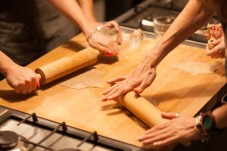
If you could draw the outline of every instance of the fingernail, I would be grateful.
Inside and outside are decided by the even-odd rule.
[[[38,90],[40,87],[40,83],[38,81],[37,84]]]
[[[107,54],[111,56],[113,55],[111,51],[108,51]]]
[[[103,101],[105,101],[105,98],[100,99]]]
[[[137,138],[138,140],[142,140],[143,137],[141,136]]]
[[[159,142],[154,142],[153,144],[154,146],[159,145]]]

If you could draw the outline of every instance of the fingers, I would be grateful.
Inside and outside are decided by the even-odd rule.
[[[222,37],[224,35],[223,32],[221,24],[211,24],[210,26],[209,24],[208,30],[208,34],[206,34],[207,38],[211,39],[210,38],[212,37],[216,39],[218,39]]]
[[[98,50],[104,55],[110,56],[114,56],[118,55],[119,51],[118,44],[121,44],[122,42],[122,36],[121,31],[117,22],[113,21],[110,21],[102,26],[102,29],[105,29],[105,27],[109,27],[114,28],[117,33],[117,43],[112,39],[109,37],[105,35],[101,32],[97,32],[93,33],[89,39],[88,40],[90,46]]]
[[[118,33],[120,30],[120,28],[117,22],[115,21],[111,21],[107,22],[105,25],[104,23],[104,27],[108,27],[115,28],[115,29]]]
[[[172,136],[172,137],[164,139],[165,140],[158,140],[153,143],[154,146],[161,146],[159,147],[170,145],[176,142],[177,138],[177,136]]]
[[[139,86],[133,89],[133,90],[136,94],[140,94],[141,93],[149,86],[150,86],[150,85],[154,80],[156,76],[156,74],[149,76],[147,80],[143,80]]]
[[[164,112],[161,114],[163,118],[171,120],[171,119],[178,118],[179,117],[179,113],[166,113]]]
[[[121,76],[121,77],[114,78],[107,81],[107,83],[111,85],[117,82],[119,82],[126,79],[126,77],[125,76]]]
[[[31,77],[31,79],[27,79],[16,84],[14,84],[13,88],[14,88],[16,93],[21,94],[27,94],[32,92],[38,88],[40,87],[39,81],[40,80],[35,77]]]
[[[34,91],[38,88],[40,87],[39,80],[40,82],[40,76],[39,76],[32,71],[31,73],[28,69],[26,72],[27,73],[23,75],[13,76],[13,78],[11,77],[7,77],[7,81],[10,86],[14,89],[16,93],[21,94],[26,94],[30,93]]]
[[[119,49],[117,44],[108,37],[98,32],[97,32],[93,34],[91,38],[90,37],[88,41],[90,46],[100,51],[103,55],[110,56],[115,56],[119,53]]]
[[[112,86],[101,94],[105,95],[102,99],[102,101],[111,100],[113,100],[119,97],[124,94],[125,94],[130,91],[131,91],[131,88],[130,87],[126,87],[122,88],[121,84],[116,84]]]
[[[120,45],[122,42],[122,33],[118,24],[116,21],[111,21],[107,22],[104,26],[105,27],[111,27],[115,29],[117,33],[117,43]]]
[[[169,145],[177,141],[178,137],[174,131],[170,131],[170,130],[166,124],[163,125],[155,126],[155,127],[148,131],[146,131],[144,135],[140,137],[139,138],[138,140],[142,142],[145,145],[151,144],[157,146],[161,146],[159,147]]]
[[[125,94],[132,90],[136,87],[139,86],[139,83],[135,81],[130,81],[130,83],[126,80],[122,80],[124,81],[121,81],[113,85],[108,89],[101,94],[105,95],[102,99],[103,101],[116,99],[116,98],[120,97],[120,96]],[[117,79],[114,80],[120,80],[121,78]],[[123,77],[122,79],[124,79]]]
[[[146,66],[146,63],[145,66],[143,65],[138,66],[135,71],[131,72],[127,77],[121,77],[113,79],[107,82],[110,84],[115,84],[102,93],[104,96],[102,99],[103,101],[116,99],[116,98],[129,92],[129,91],[133,91],[138,94],[139,94],[153,82],[156,76],[156,73],[154,68],[150,68]]]

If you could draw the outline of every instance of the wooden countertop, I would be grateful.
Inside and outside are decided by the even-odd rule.
[[[131,144],[138,146],[143,146],[137,140],[138,136],[144,133],[145,129],[138,124],[138,120],[125,114],[120,108],[116,108],[116,103],[112,101],[103,102],[100,100],[102,91],[108,87],[105,81],[113,77],[126,74],[132,70],[143,58],[146,53],[156,42],[152,39],[145,39],[142,44],[141,50],[131,50],[127,44],[123,44],[118,60],[114,59],[100,58],[98,63],[94,65],[96,69],[105,73],[102,77],[103,83],[105,87],[101,88],[87,88],[79,90],[62,87],[59,83],[77,74],[84,72],[85,70],[80,71],[46,85],[32,94],[26,96],[15,94],[13,90],[8,86],[6,80],[0,81],[0,105],[28,113],[36,112],[38,116],[55,121],[60,122],[65,121],[67,125],[90,131],[96,130],[99,134]],[[187,61],[204,61],[210,63],[216,61],[206,56],[204,49],[184,45],[180,45],[164,59],[158,67],[157,72],[157,77],[153,84],[141,94],[148,100],[155,100],[158,104],[157,106],[160,110],[168,112],[177,112],[191,116],[194,116],[217,92],[226,82],[224,74],[224,67],[213,74],[193,76],[183,71],[171,67],[172,64]],[[57,48],[30,64],[29,67],[33,69],[75,52],[75,50],[80,50],[88,46],[83,35],[80,34],[67,43]],[[217,60],[219,61],[223,63],[223,60]]]

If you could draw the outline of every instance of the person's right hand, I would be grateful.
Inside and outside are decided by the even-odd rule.
[[[146,60],[145,60],[133,71],[127,76],[125,77],[118,77],[114,79],[107,81],[111,86],[111,87],[104,91],[102,101],[111,100],[118,98],[118,97],[127,93],[130,91],[133,91],[138,94],[142,93],[144,90],[146,88],[151,85],[151,84],[154,80],[156,76],[156,68],[152,67],[150,67],[150,65],[146,63]]]
[[[113,28],[111,29],[115,30],[117,39],[115,41],[109,37],[98,31],[94,32],[88,39],[88,42],[90,46],[100,51],[101,53],[101,54],[109,56],[115,56],[119,53],[119,49],[118,44],[119,46],[122,42],[122,34],[119,26],[117,22],[115,21],[110,21],[101,26],[103,27],[101,28]],[[98,23],[94,24],[97,25],[97,24]]]
[[[195,118],[186,116],[181,116],[178,118],[176,118],[175,113],[162,113],[162,118],[170,120],[165,123],[154,125],[151,129],[148,130],[141,136],[137,139],[140,141],[145,145],[147,145],[151,144],[155,146],[160,148],[166,146],[177,143],[182,143],[189,142],[192,140],[196,140],[200,138],[199,130],[196,127],[196,125]]]
[[[90,46],[100,51],[101,54],[108,56],[116,56],[119,52],[119,48],[117,43],[113,41],[110,37],[104,35],[100,32],[95,32],[88,40]]]
[[[20,66],[16,64],[13,64],[15,65],[9,67],[5,75],[7,82],[15,91],[17,93],[22,94],[26,94],[30,93],[40,87],[39,83],[40,79],[40,75],[36,74],[35,72],[28,68]]]

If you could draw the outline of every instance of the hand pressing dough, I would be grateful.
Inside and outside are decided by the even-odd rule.
[[[211,74],[215,72],[215,70],[224,68],[224,65],[222,63],[218,62],[216,62],[213,64],[212,65],[207,63],[201,62],[185,62],[183,63],[176,64],[171,66],[174,68],[176,68],[184,71],[190,74],[194,75],[207,74]]]
[[[75,89],[80,89],[93,87],[95,88],[99,88],[104,87],[103,80],[102,82],[101,77],[102,73],[99,71],[95,69],[94,69],[87,71],[72,78],[61,83],[59,84],[62,86]]]

